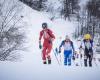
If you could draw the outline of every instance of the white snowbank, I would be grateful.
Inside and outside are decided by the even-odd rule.
[[[62,61],[62,65],[58,65],[57,61],[56,60],[53,51],[52,54],[52,65],[44,65],[42,64],[41,55],[41,50],[39,50],[38,46],[38,42],[39,32],[41,29],[41,25],[43,22],[47,22],[49,26],[54,32],[56,36],[56,39],[54,43],[54,48],[59,46],[61,40],[64,39],[65,35],[67,34],[71,36],[74,29],[73,27],[75,26],[74,24],[68,21],[65,21],[60,19],[53,22],[48,19],[45,15],[32,9],[25,5],[23,5],[24,7],[24,9],[21,15],[23,15],[24,16],[23,21],[25,25],[27,35],[28,39],[28,50],[27,52],[23,54],[23,61],[21,62],[0,62],[0,80],[100,80],[100,75],[99,77],[100,71],[100,67],[96,67],[94,64],[93,68],[87,68],[79,66],[77,68],[73,63],[73,66],[67,67],[68,66],[63,66],[63,58]],[[63,52],[62,54],[62,59],[63,57]]]

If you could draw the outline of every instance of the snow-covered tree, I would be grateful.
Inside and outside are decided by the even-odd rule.
[[[62,7],[61,14],[64,15],[65,20],[66,18],[70,19],[71,16],[76,15],[77,15],[80,9],[79,2],[79,0],[63,0],[62,3]]]
[[[100,0],[90,0],[87,4],[87,8],[91,15],[96,16],[94,17],[100,18]]]
[[[34,9],[40,11],[44,10],[46,8],[46,4],[45,4],[47,0],[19,0],[21,1],[29,6]]]
[[[18,24],[21,24],[21,19],[22,21],[23,16],[20,16],[19,13],[21,12],[22,8],[22,6],[17,2],[19,1],[13,0],[0,0],[0,60],[13,60],[17,58],[16,53],[17,51],[22,49],[22,44],[24,40],[24,36],[25,37],[23,33],[25,33],[21,30],[22,28],[22,26]]]

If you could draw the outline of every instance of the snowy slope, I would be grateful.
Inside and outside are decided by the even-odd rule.
[[[47,22],[49,26],[49,28],[53,30],[56,36],[56,39],[54,43],[54,47],[52,48],[58,47],[59,44],[62,39],[64,39],[64,36],[67,34],[71,36],[74,29],[75,24],[71,22],[61,20],[61,19],[54,21],[53,22],[49,20],[47,16],[45,16],[45,14],[38,12],[34,10],[33,10],[27,6],[23,4],[24,8],[24,9],[21,14],[22,15],[24,16],[23,21],[25,25],[27,36],[27,41],[28,41],[27,45],[28,47],[27,52],[23,54],[22,62],[0,62],[0,80],[100,80],[100,75],[99,77],[100,71],[100,67],[98,66],[97,68],[94,64],[93,68],[86,68],[78,66],[79,67],[73,66],[75,65],[69,67],[65,66],[63,66],[63,58],[62,61],[62,65],[58,65],[58,64],[52,51],[52,65],[44,65],[42,64],[41,55],[41,50],[39,50],[38,46],[38,42],[39,32],[41,29],[41,25],[43,22]],[[62,59],[63,57],[63,52],[62,54]],[[75,43],[76,45],[78,44],[76,43]]]

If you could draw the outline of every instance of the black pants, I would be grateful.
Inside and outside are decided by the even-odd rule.
[[[84,54],[85,52],[84,57],[84,66],[87,67],[87,59],[89,61],[88,64],[91,68],[92,66],[92,61],[93,55],[93,51],[94,50],[90,49],[85,48]]]

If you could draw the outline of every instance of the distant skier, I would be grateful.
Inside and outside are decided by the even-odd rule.
[[[89,60],[89,66],[92,67],[92,63],[93,55],[93,41],[90,34],[86,34],[85,33],[84,38],[80,47],[81,48],[85,49],[84,50],[84,66],[87,67],[87,60]]]
[[[40,31],[39,42],[39,48],[41,49],[42,48],[41,41],[42,37],[44,39],[43,44],[42,54],[43,64],[47,64],[46,58],[47,60],[48,58],[48,64],[51,64],[51,58],[50,53],[52,49],[53,42],[55,38],[55,37],[53,33],[49,28],[48,30],[48,26],[47,23],[43,23],[42,26],[43,30]]]
[[[69,65],[70,67],[71,63],[71,58],[73,57],[74,59],[74,52],[75,52],[74,48],[73,43],[70,39],[68,35],[66,35],[65,40],[62,41],[60,46],[59,47],[59,53],[61,53],[61,48],[63,45],[64,51],[64,65]]]
[[[75,61],[74,62],[76,66],[81,66],[79,65],[80,63],[80,55],[78,51],[75,51],[74,53]]]

